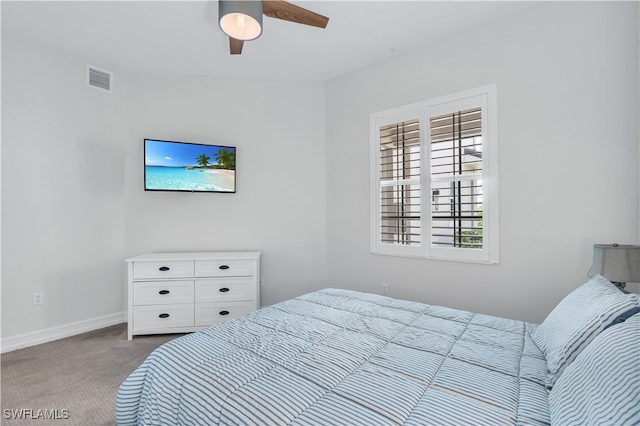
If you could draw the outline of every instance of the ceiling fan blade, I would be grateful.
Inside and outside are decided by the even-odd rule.
[[[326,28],[329,18],[290,3],[284,0],[263,0],[263,11],[264,15],[274,18],[317,27]]]
[[[229,37],[230,53],[230,54],[234,55],[237,54],[241,54],[244,42],[243,40],[240,40]]]

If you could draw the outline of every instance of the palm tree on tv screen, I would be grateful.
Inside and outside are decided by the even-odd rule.
[[[210,158],[205,154],[201,154],[200,156],[196,158],[196,159],[198,163],[201,167],[206,167]]]
[[[217,162],[222,168],[231,170],[235,170],[235,151],[230,151],[226,148],[222,148],[217,152],[216,157]]]

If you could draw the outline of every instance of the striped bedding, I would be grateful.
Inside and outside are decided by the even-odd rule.
[[[415,425],[444,424],[531,425],[550,424],[548,393],[544,383],[548,372],[545,358],[530,336],[538,326],[528,323],[346,290],[326,289],[283,302],[242,317],[176,339],[158,348],[120,387],[117,399],[117,422],[121,425],[212,425],[216,424],[297,425]]]
[[[562,425],[640,425],[640,312],[619,325],[613,326],[600,333],[565,371],[551,390],[549,396],[551,420],[553,424]]]

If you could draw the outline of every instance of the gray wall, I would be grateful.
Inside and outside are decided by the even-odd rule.
[[[125,143],[125,254],[131,256],[149,251],[238,250],[261,250],[262,305],[268,305],[324,286],[326,247],[324,112],[324,85],[320,82],[306,82],[226,79],[199,77],[177,77],[141,74],[127,74],[125,91],[127,95],[127,137]],[[171,140],[237,146],[237,194],[203,194],[148,192],[143,191],[143,141],[145,137]]]
[[[123,159],[124,123],[122,114],[123,98],[118,91],[112,95],[84,86],[87,60],[4,34],[2,40],[2,335],[6,337],[121,312],[123,296],[122,290],[124,237],[124,172]],[[33,292],[44,292],[44,305],[32,306]]]
[[[326,82],[326,141],[328,157],[327,170],[328,268],[330,281],[349,287],[380,293],[380,283],[388,283],[389,295],[540,323],[557,302],[574,288],[586,281],[594,243],[639,243],[639,167],[638,2],[545,3],[493,23],[440,41]],[[500,265],[484,265],[379,256],[369,253],[369,114],[375,112],[492,83],[498,83],[500,143]]]
[[[125,311],[124,258],[149,251],[262,250],[262,305],[267,305],[325,286],[326,230],[325,209],[324,84],[320,82],[299,82],[163,76],[115,72],[113,96],[85,86],[85,66],[91,61],[3,33],[2,52],[2,338],[9,337]],[[143,190],[143,138],[232,145],[237,147],[237,194],[204,194],[149,192]],[[44,292],[45,304],[32,306],[33,292]]]

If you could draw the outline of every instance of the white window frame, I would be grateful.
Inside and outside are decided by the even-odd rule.
[[[375,254],[408,257],[417,257],[430,259],[492,264],[499,263],[499,192],[498,169],[499,158],[498,147],[498,116],[497,83],[412,104],[371,114],[370,119],[370,201],[370,230],[371,252]],[[483,226],[483,249],[472,249],[456,247],[434,247],[431,243],[431,156],[430,117],[478,106],[482,107],[482,144]],[[380,237],[381,224],[380,139],[380,127],[414,119],[420,119],[420,145],[421,167],[420,180],[421,198],[421,236],[419,245],[407,245],[383,243]]]

